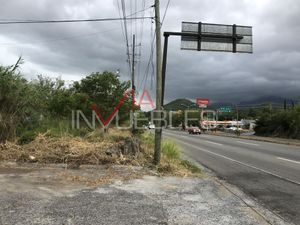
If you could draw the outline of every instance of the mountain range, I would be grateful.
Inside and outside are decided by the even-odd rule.
[[[300,102],[295,98],[293,99],[289,98],[285,98],[277,96],[264,96],[251,100],[247,101],[243,101],[237,104],[238,106],[243,107],[247,107],[245,106],[252,107],[266,105],[273,104],[271,105],[278,106],[283,106],[286,99],[286,101],[287,105],[291,105],[293,101],[295,104]],[[184,110],[189,108],[192,109],[198,108],[195,103],[195,100],[194,102],[188,99],[177,99],[175,100],[170,102],[165,105],[164,104],[164,109],[168,111],[171,111]],[[226,106],[233,107],[235,107],[235,104],[228,102],[211,102],[213,103],[209,104],[209,108],[214,109]]]

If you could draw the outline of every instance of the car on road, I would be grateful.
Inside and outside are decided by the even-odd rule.
[[[225,131],[229,131],[230,132],[235,131],[233,132],[239,131],[243,131],[243,129],[242,128],[238,128],[234,126],[226,128],[225,127]]]
[[[155,125],[153,124],[149,124],[148,127],[148,129],[155,129]]]
[[[188,129],[188,133],[191,134],[199,134],[200,136],[201,132],[201,131],[199,127],[191,127],[189,128]]]

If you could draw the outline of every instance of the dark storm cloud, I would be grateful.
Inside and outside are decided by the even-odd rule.
[[[126,72],[126,61],[125,48],[121,31],[120,22],[101,23],[58,24],[22,25],[1,26],[1,34],[11,40],[9,43],[16,43],[13,45],[2,45],[2,47],[6,47],[17,56],[21,54],[26,61],[35,64],[52,73],[64,76],[64,73],[78,75],[86,75],[93,71],[114,70],[121,68]],[[43,1],[34,1],[26,0],[21,2],[17,1],[6,2],[0,9],[2,19],[62,19],[95,18],[118,17],[118,12],[115,6],[109,1]]]
[[[180,41],[178,37],[170,37],[168,58],[166,96],[167,100],[184,97],[191,99],[198,97],[208,97],[215,101],[233,101],[237,102],[266,95],[274,95],[290,97],[300,96],[300,44],[299,40],[300,28],[300,2],[296,0],[238,0],[190,0],[186,1],[176,0],[171,1],[163,27],[163,31],[181,31],[181,21],[200,21],[204,22],[249,25],[253,25],[254,41],[254,55],[245,54],[213,53],[180,50]],[[22,25],[1,26],[0,41],[0,63],[13,63],[21,53],[27,63],[23,65],[26,76],[32,78],[35,74],[46,73],[55,76],[60,75],[66,79],[78,79],[94,71],[113,70],[121,69],[122,79],[128,79],[128,66],[126,60],[126,50],[120,22],[107,22],[101,23]],[[37,1],[31,0],[12,0],[1,2],[0,14],[2,19],[67,19],[119,17],[118,9],[116,0],[65,0],[59,1],[41,0]],[[148,61],[151,39],[150,41],[151,20],[145,20],[142,48],[142,55],[138,57],[141,61],[141,68],[138,79],[142,80]],[[162,16],[167,1],[162,1]],[[146,0],[146,6],[152,5],[154,1]],[[148,17],[154,10],[150,9],[145,12]],[[129,21],[129,33],[131,41],[131,25]],[[127,5],[129,10],[130,1],[126,1]]]
[[[300,3],[296,1],[226,1],[194,1],[194,4],[187,5],[183,3],[172,11],[173,17],[177,13],[178,20],[203,21],[232,24],[253,25],[254,41],[254,54],[250,55],[214,53],[182,52],[178,47],[180,44],[178,40],[174,40],[170,42],[168,73],[169,80],[167,87],[167,96],[171,99],[178,96],[182,96],[193,99],[197,97],[208,97],[214,100],[229,101],[240,101],[266,95],[293,96],[300,96],[299,86],[300,88],[300,44],[298,40],[298,36],[300,32]],[[180,30],[179,26],[173,28]],[[190,12],[185,14],[185,9]],[[168,22],[171,20],[169,13]]]

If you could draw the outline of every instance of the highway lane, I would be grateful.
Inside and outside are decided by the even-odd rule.
[[[239,187],[249,194],[256,198],[263,204],[271,209],[283,217],[288,221],[300,225],[300,147],[248,140],[207,135],[190,135],[184,132],[169,130],[163,130],[164,137],[173,138],[182,148],[185,155],[193,159],[216,173],[216,175]]]

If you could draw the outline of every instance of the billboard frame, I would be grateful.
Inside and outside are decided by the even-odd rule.
[[[220,34],[203,34],[202,29],[201,31],[202,26],[202,22],[198,22],[198,32],[164,32],[164,46],[163,50],[162,71],[162,97],[161,101],[162,105],[164,104],[165,84],[166,74],[167,56],[168,46],[168,42],[169,36],[175,36],[188,37],[186,36],[192,37],[196,37],[198,40],[198,45],[197,50],[201,52],[201,44],[202,38],[214,38],[227,39],[232,41],[233,46],[232,53],[239,53],[236,48],[237,44],[237,41],[242,39],[245,37],[242,35],[238,35],[236,31],[237,25],[235,24],[231,25],[233,29],[232,34],[228,35]],[[211,24],[212,25],[222,25],[227,26],[229,25],[223,24]],[[240,26],[238,27],[243,27],[252,28],[251,26]],[[190,23],[195,23],[196,25],[195,21]],[[246,52],[249,53],[254,53],[252,52]],[[204,23],[206,24],[210,24],[210,23]]]

